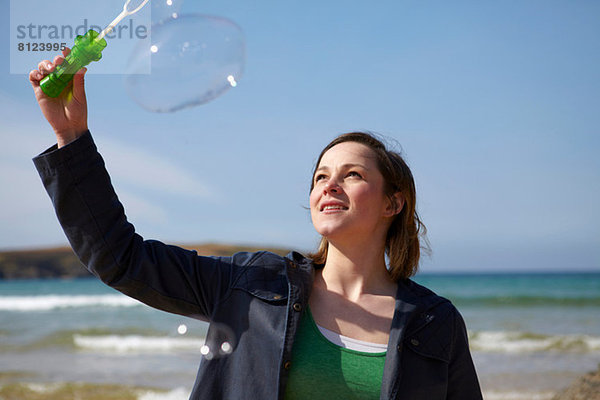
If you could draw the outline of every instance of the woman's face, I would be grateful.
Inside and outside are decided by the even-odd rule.
[[[378,168],[375,154],[368,146],[355,142],[344,142],[334,146],[323,155],[313,177],[313,189],[310,195],[310,205],[312,221],[314,226],[318,233],[324,236],[330,241],[353,239],[361,239],[366,235],[381,234],[385,235],[389,224],[390,217],[394,215],[393,208],[388,198],[384,193],[384,179]]]

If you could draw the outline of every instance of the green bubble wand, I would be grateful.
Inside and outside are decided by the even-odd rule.
[[[40,87],[47,96],[52,97],[58,97],[79,70],[93,61],[97,61],[101,59],[103,50],[107,44],[104,36],[111,32],[118,23],[127,16],[134,14],[144,7],[149,0],[143,0],[141,4],[136,8],[132,10],[127,9],[131,0],[127,0],[124,4],[122,12],[107,26],[99,33],[92,29],[83,35],[78,35],[75,40],[75,43],[69,54],[65,58],[62,64],[56,66],[55,70],[40,81]]]

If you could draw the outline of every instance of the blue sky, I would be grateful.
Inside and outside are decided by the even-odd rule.
[[[105,159],[129,218],[144,237],[179,243],[219,242],[285,246],[306,251],[318,243],[307,209],[310,174],[320,149],[337,134],[353,130],[370,130],[384,135],[401,148],[417,180],[419,210],[427,226],[434,255],[423,260],[423,271],[600,270],[600,51],[600,3],[593,1],[388,1],[370,2],[326,1],[204,1],[180,3],[180,14],[209,14],[231,19],[243,29],[246,42],[245,73],[237,86],[210,103],[171,114],[153,114],[142,109],[126,95],[121,74],[94,74],[92,64],[87,81],[90,128]],[[66,243],[30,159],[53,143],[54,135],[40,113],[25,74],[10,74],[10,2],[0,0],[3,32],[0,48],[5,55],[0,76],[0,185],[0,249],[54,246]],[[120,11],[117,3],[94,23],[105,26]],[[118,59],[128,56],[109,44],[102,57]]]

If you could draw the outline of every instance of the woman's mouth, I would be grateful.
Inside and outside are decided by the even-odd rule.
[[[342,205],[326,205],[321,208],[321,212],[332,211],[339,211],[348,210],[348,207],[346,207]]]

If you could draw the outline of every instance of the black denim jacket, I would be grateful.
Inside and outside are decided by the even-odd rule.
[[[195,252],[153,241],[142,239],[127,220],[90,133],[86,132],[82,137],[61,149],[51,148],[34,159],[34,163],[52,200],[59,220],[75,252],[86,267],[108,285],[155,308],[212,322],[208,337],[217,334],[213,326],[227,326],[234,336],[234,349],[228,356],[202,361],[190,399],[283,399],[289,369],[293,362],[291,358],[293,343],[300,319],[308,303],[315,267],[310,260],[295,251],[284,257],[267,252],[239,253],[229,257],[201,257]],[[460,315],[450,302],[410,280],[399,282],[382,383],[381,399],[425,400],[450,399],[472,400],[483,399],[468,347],[465,325]]]

